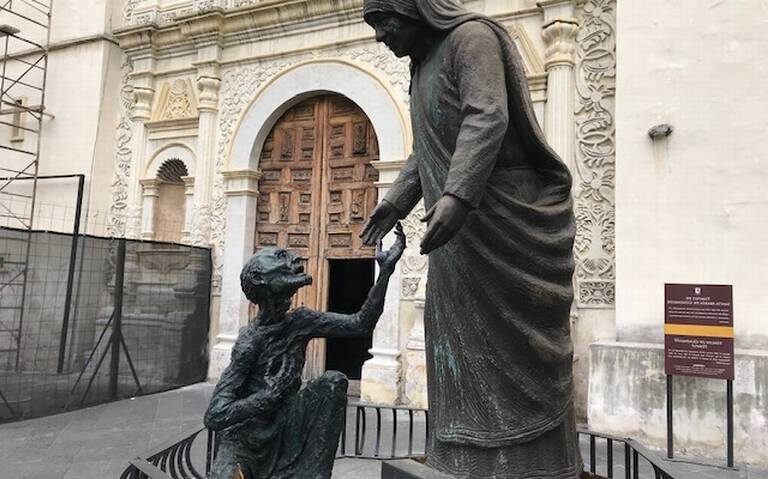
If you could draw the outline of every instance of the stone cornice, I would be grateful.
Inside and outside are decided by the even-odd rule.
[[[309,24],[338,24],[340,18],[346,18],[350,20],[361,19],[363,0],[272,0],[257,4],[229,10],[216,9],[184,15],[174,19],[162,26],[155,23],[150,23],[125,27],[115,30],[114,34],[123,49],[129,50],[141,47],[151,47],[159,49],[203,38],[215,38],[220,39],[230,34],[236,34],[242,39],[242,35],[257,37],[257,33],[276,28],[283,32],[292,28]]]
[[[154,24],[145,24],[147,25],[131,26],[115,30],[113,33],[119,43],[119,46],[126,51],[151,47],[152,43],[152,36],[158,27]]]
[[[174,25],[179,28],[182,36],[188,38],[212,38],[220,37],[224,30],[225,16],[222,8],[198,14],[193,14],[178,18]]]

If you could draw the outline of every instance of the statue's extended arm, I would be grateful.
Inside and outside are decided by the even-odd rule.
[[[509,123],[508,100],[501,47],[495,33],[486,26],[476,22],[474,34],[461,37],[453,57],[453,64],[457,87],[461,100],[461,123],[442,196],[425,215],[429,225],[421,243],[421,254],[427,254],[450,241],[463,226],[471,209],[478,207],[485,192],[487,182],[495,166]]]
[[[477,207],[486,191],[486,184],[496,164],[501,147],[508,130],[509,120],[508,99],[504,64],[500,43],[496,35],[488,26],[476,21],[472,31],[458,39],[453,64],[456,85],[461,99],[461,122],[443,193],[459,198],[472,207]]]
[[[397,239],[394,244],[389,250],[378,253],[376,258],[380,268],[380,274],[371,290],[359,312],[352,314],[344,314],[328,312],[324,313],[305,309],[299,309],[293,314],[308,314],[316,316],[307,322],[312,325],[311,336],[316,337],[332,336],[339,337],[365,336],[370,335],[383,311],[384,301],[389,279],[393,273],[397,262],[405,249],[405,237],[401,226],[398,222],[396,232]]]

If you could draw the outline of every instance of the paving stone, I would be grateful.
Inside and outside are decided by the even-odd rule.
[[[129,459],[151,452],[186,433],[190,433],[202,425],[202,418],[214,385],[202,383],[172,391],[149,396],[135,398],[52,416],[13,423],[0,426],[0,456],[2,460],[0,479],[67,479],[116,478],[126,469]],[[768,473],[743,466],[736,472],[708,465],[677,463],[685,472],[685,477],[677,479],[768,479]],[[332,479],[376,479],[380,477],[381,463],[375,460],[346,458],[337,460]],[[623,447],[614,449],[614,477],[624,477],[623,460]],[[598,473],[605,462],[605,447],[597,447]],[[650,479],[654,477],[647,465],[639,477]],[[388,415],[384,415],[383,432],[391,428]],[[581,445],[585,458],[588,451],[588,441],[584,440]],[[398,418],[398,431],[404,431],[407,424]],[[348,428],[354,427],[354,414],[348,417]],[[204,437],[194,446],[202,451]],[[414,444],[419,451],[424,444]],[[365,443],[374,443],[372,438]]]

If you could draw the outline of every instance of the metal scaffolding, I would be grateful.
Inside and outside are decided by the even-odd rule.
[[[20,345],[23,339],[24,311],[35,209],[40,151],[44,117],[48,116],[45,110],[45,95],[49,50],[52,0],[0,0],[0,41],[4,52],[0,60],[0,225],[27,232],[19,237],[3,238],[6,246],[0,255],[0,303],[0,368],[19,368]],[[13,408],[0,390],[0,407]]]

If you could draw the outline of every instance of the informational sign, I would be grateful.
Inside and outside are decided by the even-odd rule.
[[[665,370],[667,375],[691,376],[730,380],[734,380],[734,342],[732,285],[665,284]]]

